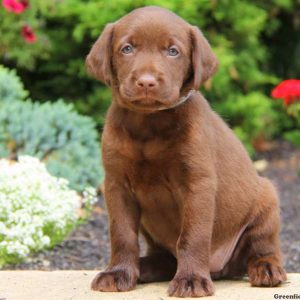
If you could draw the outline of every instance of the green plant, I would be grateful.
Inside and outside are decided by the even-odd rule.
[[[47,11],[55,8],[55,1],[48,1],[37,0],[33,1],[29,1],[27,8],[20,13],[16,13],[13,11],[6,11],[3,1],[0,7],[0,17],[1,21],[0,26],[0,34],[1,38],[0,47],[0,55],[3,61],[10,64],[14,62],[20,67],[32,70],[35,66],[38,58],[49,58],[49,52],[51,48],[51,43],[44,31],[45,22],[43,17]],[[29,44],[23,34],[23,29],[28,27],[35,32],[37,42]]]
[[[0,27],[6,25],[6,30],[0,31],[6,46],[0,54],[0,59],[6,63],[15,63],[26,85],[35,99],[55,99],[62,97],[68,101],[73,102],[78,110],[93,117],[100,129],[103,125],[105,112],[110,102],[110,93],[107,88],[87,76],[84,66],[84,59],[94,41],[108,22],[113,22],[135,8],[147,5],[158,5],[172,10],[193,24],[199,26],[212,45],[220,61],[219,71],[213,79],[205,84],[202,90],[213,105],[239,134],[253,154],[252,140],[258,135],[270,136],[278,133],[279,127],[273,122],[270,127],[271,119],[276,120],[275,113],[281,114],[274,104],[268,107],[271,117],[266,117],[266,96],[270,86],[278,81],[277,75],[282,76],[281,70],[289,69],[289,74],[295,74],[299,67],[290,57],[293,48],[293,56],[297,57],[297,51],[300,41],[296,25],[297,15],[296,2],[291,0],[282,0],[260,1],[256,0],[208,1],[186,0],[175,1],[171,0],[115,0],[111,1],[97,0],[73,0],[55,1],[50,4],[37,0],[34,9],[27,11],[33,24],[39,24],[38,34],[43,34],[50,41],[51,47],[47,51],[43,50],[47,55],[28,55],[43,40],[39,38],[35,44],[21,48],[13,39],[19,38],[19,31],[7,30],[17,17],[3,12],[3,23]],[[243,97],[249,108],[242,111],[234,108],[236,102],[242,102]],[[32,57],[32,64],[23,64],[24,57]],[[279,115],[283,122],[288,122],[283,115]],[[262,99],[261,103],[253,98]],[[39,66],[32,70],[34,65]],[[270,49],[270,45],[275,47]],[[46,4],[49,8],[45,9]]]
[[[271,94],[274,99],[279,99],[283,100],[283,106],[286,113],[289,118],[289,122],[284,122],[283,125],[284,135],[283,133],[284,138],[300,148],[300,130],[299,132],[300,126],[300,80],[294,79],[289,79],[281,82],[272,90]]]
[[[244,144],[251,155],[255,154],[252,143],[257,138],[261,137],[267,139],[274,135],[278,130],[277,121],[278,115],[272,106],[274,106],[270,99],[261,93],[257,92],[251,92],[250,94],[234,96],[223,103],[218,103],[216,108],[222,116],[228,118],[232,124],[236,124],[233,129],[237,135]]]
[[[101,179],[100,149],[98,141],[98,137],[94,122],[91,118],[79,115],[71,104],[66,104],[61,100],[54,103],[47,102],[42,104],[29,101],[4,102],[0,104],[0,156],[15,159],[19,156],[24,154],[37,157],[46,163],[47,167],[51,174],[68,179],[71,187],[82,191],[87,185],[97,186]]]
[[[4,101],[8,102],[13,101],[25,99],[26,96],[27,98],[28,93],[24,88],[23,83],[22,83],[20,78],[16,75],[16,71],[15,70],[11,70],[0,65],[0,101]]]
[[[287,128],[283,134],[284,138],[295,146],[300,148],[300,94],[298,100],[299,101],[291,103],[286,109],[287,113],[291,120],[292,126],[291,125],[288,129]],[[300,176],[300,169],[298,172],[299,178]]]
[[[35,252],[47,247],[51,247],[62,241],[80,220],[79,210],[88,211],[93,203],[96,201],[96,193],[94,189],[89,188],[85,190],[83,197],[69,187],[67,180],[50,175],[43,164],[36,158],[25,156],[20,156],[18,162],[14,162],[3,159],[0,160],[0,267],[6,264],[14,264],[20,262],[25,259],[30,252]]]

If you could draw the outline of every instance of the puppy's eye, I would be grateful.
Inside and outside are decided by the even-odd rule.
[[[133,53],[133,46],[129,44],[126,44],[121,50],[122,53],[125,54],[129,54]]]
[[[167,52],[168,56],[173,56],[173,57],[178,55],[179,54],[179,50],[176,48],[178,47],[172,46],[168,48]]]

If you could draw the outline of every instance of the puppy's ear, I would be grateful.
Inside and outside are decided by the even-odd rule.
[[[113,23],[109,23],[104,29],[102,33],[93,46],[91,50],[86,59],[86,66],[88,73],[89,73],[98,80],[110,86],[112,82],[112,69],[111,65],[112,51],[112,41],[114,25]]]
[[[195,26],[191,26],[191,30],[192,52],[192,61],[194,76],[194,80],[193,84],[195,90],[199,89],[200,85],[212,76],[216,72],[218,65],[218,61],[210,46],[208,42],[199,29]]]

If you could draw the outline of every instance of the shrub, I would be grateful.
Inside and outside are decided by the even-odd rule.
[[[0,47],[0,55],[4,61],[10,64],[14,62],[20,67],[32,70],[35,66],[38,58],[49,58],[49,52],[51,48],[51,43],[46,34],[42,31],[45,24],[43,17],[47,11],[53,9],[55,6],[55,2],[51,1],[36,0],[32,1],[28,1],[28,4],[24,10],[18,12],[18,13],[13,10],[7,10],[4,4],[4,1],[1,1],[0,8],[0,34],[1,38]],[[33,32],[37,43],[28,42],[27,34],[28,36],[28,29]]]
[[[91,118],[79,115],[74,109],[72,104],[66,104],[61,100],[54,103],[47,102],[42,104],[26,101],[4,102],[0,104],[0,156],[15,159],[24,154],[34,156],[45,162],[50,173],[59,177],[63,177],[68,179],[71,187],[77,190],[82,190],[87,186],[97,186],[101,179],[100,149],[98,141],[98,137],[94,122]]]
[[[55,177],[50,175],[43,164],[38,159],[27,156],[19,156],[19,162],[11,162],[2,158],[0,162],[0,267],[6,264],[13,264],[24,260],[29,253],[53,246],[64,239],[69,232],[73,229],[80,219],[79,214],[79,210],[84,203],[84,211],[90,210],[91,205],[96,201],[95,190],[90,188],[84,191],[84,197],[79,196],[76,191],[69,188],[68,183],[65,179]]]
[[[258,92],[253,92],[243,96],[233,97],[224,103],[220,103],[216,108],[222,116],[226,116],[231,123],[236,124],[233,129],[237,135],[244,144],[251,155],[254,155],[254,149],[252,143],[257,138],[261,137],[265,139],[269,138],[278,130],[277,121],[277,115],[269,98]]]
[[[135,8],[147,5],[158,5],[171,9],[191,23],[200,27],[212,45],[220,61],[220,68],[215,77],[201,89],[214,106],[240,135],[250,151],[254,151],[251,144],[253,138],[264,133],[264,128],[270,128],[270,118],[265,118],[266,96],[269,87],[279,80],[273,75],[274,71],[281,76],[280,70],[289,69],[291,74],[300,68],[290,56],[297,57],[296,47],[299,43],[297,24],[297,5],[295,1],[288,0],[254,1],[250,0],[240,1],[206,1],[184,0],[180,1],[164,0],[122,0],[109,2],[101,0],[66,0],[48,4],[48,9],[43,8],[45,1],[37,0],[31,13],[29,8],[25,13],[30,14],[32,23],[40,24],[43,33],[51,42],[52,48],[45,52],[51,57],[31,56],[26,54],[44,43],[39,38],[34,46],[28,45],[24,48],[13,42],[16,38],[20,39],[19,31],[8,30],[14,16],[7,13],[3,14],[4,21],[0,26],[0,33],[4,38],[7,51],[2,54],[2,61],[14,62],[19,66],[19,70],[34,98],[41,99],[57,98],[62,96],[68,101],[73,102],[79,111],[94,117],[99,127],[103,125],[104,113],[110,102],[110,94],[106,88],[94,80],[87,77],[84,66],[84,59],[96,38],[107,23],[115,21],[123,15]],[[262,98],[262,109],[240,111],[227,107],[235,105],[235,101],[246,101],[249,107],[254,101],[258,107],[261,102],[254,100],[253,91],[256,99]],[[33,63],[22,64],[25,57],[33,57]],[[264,125],[257,126],[255,122],[250,122],[252,117]],[[269,108],[272,116],[276,113],[272,104]],[[273,125],[273,134],[279,129]],[[30,70],[35,63],[39,67]],[[275,45],[274,52],[269,45]],[[1,30],[5,25],[7,30]],[[242,19],[239,12],[243,12]]]
[[[296,146],[300,147],[300,87],[300,80],[292,79],[283,81],[274,88],[271,93],[273,98],[283,100],[284,104],[285,112],[286,112],[290,122],[285,122],[283,128],[284,132],[283,134],[284,138]]]
[[[23,84],[20,79],[16,74],[16,70],[10,70],[0,65],[0,101],[5,101],[9,102],[12,101],[21,100],[27,97],[28,93],[24,88]]]

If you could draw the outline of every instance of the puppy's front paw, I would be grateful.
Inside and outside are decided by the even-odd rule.
[[[114,270],[102,272],[98,273],[94,279],[91,284],[91,289],[95,291],[112,292],[127,291],[131,290],[135,287],[137,280],[138,276],[134,272],[123,269],[119,269],[121,270]]]
[[[249,279],[251,283],[252,286],[265,287],[273,287],[277,286],[283,282],[287,280],[286,274],[284,270],[278,262],[273,260],[274,259],[260,259],[255,262],[249,265],[248,271]]]
[[[214,291],[214,288],[213,283],[209,277],[205,277],[193,275],[190,275],[186,276],[175,276],[175,278],[170,282],[168,292],[169,296],[178,297],[197,297],[208,296],[213,295]]]

